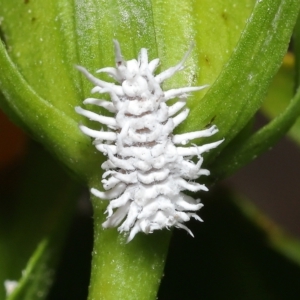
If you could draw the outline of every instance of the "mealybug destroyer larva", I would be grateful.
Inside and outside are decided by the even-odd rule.
[[[209,171],[201,168],[203,160],[201,154],[218,146],[222,140],[204,145],[183,147],[191,140],[198,138],[211,136],[218,131],[216,125],[200,131],[181,134],[173,134],[173,129],[187,118],[189,111],[185,106],[188,93],[200,90],[207,86],[181,88],[162,91],[161,84],[182,68],[191,51],[191,47],[178,65],[168,69],[157,75],[153,74],[159,63],[159,58],[148,62],[147,50],[142,48],[138,58],[127,61],[123,59],[118,41],[114,41],[116,68],[109,67],[98,70],[98,73],[105,72],[118,82],[118,85],[100,80],[92,75],[84,67],[76,66],[95,86],[91,92],[106,93],[110,95],[111,101],[92,98],[85,99],[83,103],[96,105],[104,108],[115,115],[115,117],[106,117],[76,106],[76,112],[92,120],[107,126],[107,131],[93,130],[83,125],[79,125],[83,133],[95,139],[94,143],[96,148],[109,158],[102,164],[104,171],[102,183],[105,191],[100,191],[92,188],[91,192],[98,198],[110,200],[106,210],[107,218],[103,224],[103,228],[118,227],[119,232],[129,232],[128,242],[132,240],[138,232],[151,233],[155,230],[172,227],[183,228],[193,236],[192,232],[183,224],[191,218],[201,221],[200,217],[195,213],[203,206],[198,199],[194,199],[181,191],[185,190],[196,192],[202,190],[207,191],[206,186],[193,181],[202,175],[210,175]],[[165,102],[178,97],[177,103],[167,107]],[[190,160],[194,156],[198,157],[197,164]]]

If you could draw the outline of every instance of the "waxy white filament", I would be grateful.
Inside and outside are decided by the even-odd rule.
[[[209,175],[209,171],[201,168],[203,160],[201,154],[219,145],[223,140],[201,146],[177,147],[176,144],[185,145],[191,140],[198,138],[211,136],[218,131],[215,125],[202,131],[173,135],[173,129],[187,118],[189,110],[183,109],[188,93],[200,90],[207,86],[193,87],[186,87],[165,91],[161,90],[161,83],[183,68],[184,63],[190,53],[190,49],[179,64],[157,75],[153,74],[159,63],[158,59],[148,62],[147,50],[142,48],[137,60],[124,61],[121,52],[118,41],[114,41],[115,50],[116,68],[105,68],[97,71],[107,73],[117,81],[118,85],[103,81],[93,76],[83,67],[77,67],[95,86],[91,92],[108,93],[112,102],[93,98],[86,99],[83,103],[97,105],[115,113],[115,117],[108,117],[77,107],[75,111],[91,120],[96,121],[107,126],[111,131],[92,130],[83,125],[79,125],[83,133],[95,139],[94,144],[97,149],[109,157],[101,166],[105,171],[102,182],[105,191],[98,191],[92,187],[91,192],[98,198],[110,200],[106,210],[107,219],[103,224],[104,228],[119,226],[119,232],[129,232],[128,241],[132,240],[138,232],[151,233],[155,230],[173,226],[184,229],[193,234],[183,223],[193,218],[202,221],[196,213],[203,205],[199,200],[186,195],[181,191],[186,190],[194,192],[202,190],[207,191],[206,186],[192,181],[203,175]],[[178,97],[178,102],[168,107],[165,102]],[[197,164],[190,160],[193,155],[198,157]]]

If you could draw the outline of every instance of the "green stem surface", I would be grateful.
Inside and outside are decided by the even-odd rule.
[[[115,228],[103,230],[102,225],[105,219],[104,211],[106,203],[93,196],[94,220],[94,246],[92,264],[92,270],[89,294],[89,300],[115,299],[130,300],[148,300],[155,299],[163,271],[171,235],[171,231],[165,230],[148,235],[140,233],[129,243],[126,243],[127,237],[119,233]]]

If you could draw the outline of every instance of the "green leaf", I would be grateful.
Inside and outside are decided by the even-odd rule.
[[[201,122],[209,122],[210,118],[214,117],[217,110],[217,113],[214,122],[218,124],[221,136],[225,136],[225,141],[220,148],[225,147],[239,132],[249,121],[261,105],[270,83],[278,69],[289,42],[299,9],[299,1],[258,1],[250,18],[234,53],[218,79],[215,83],[210,92],[208,92],[202,101],[201,110],[207,113],[209,117]],[[228,166],[228,173],[234,168],[236,152],[227,160]],[[225,161],[221,159],[214,164],[221,168]],[[240,163],[238,167],[240,167],[248,161],[246,157],[245,161]],[[196,110],[192,110],[192,116],[196,114]],[[238,145],[232,143],[231,149]],[[252,152],[252,157],[256,156],[256,152]],[[199,121],[205,118],[198,117]],[[230,150],[226,151],[229,155]]]
[[[73,7],[74,5],[72,1],[45,1],[41,3],[34,1],[1,0],[0,13],[2,22],[1,25],[2,30],[7,52],[9,56],[24,80],[37,95],[48,103],[53,105],[58,111],[62,111],[69,118],[76,118],[76,114],[74,110],[74,106],[78,105],[82,96],[80,85],[78,83],[79,76],[78,72],[73,65],[77,63],[76,40],[76,30],[73,18]],[[37,105],[33,102],[32,106]]]
[[[88,176],[96,170],[95,165],[100,164],[101,160],[96,154],[90,143],[90,139],[84,136],[78,129],[78,122],[79,118],[75,112],[74,107],[82,102],[83,96],[79,82],[79,75],[74,66],[77,62],[76,44],[75,40],[76,34],[73,19],[72,3],[65,1],[47,1],[42,4],[32,1],[2,1],[0,7],[1,25],[5,46],[0,42],[0,88],[7,101],[2,101],[1,107],[14,119],[18,120],[19,125],[25,125],[25,129],[37,140],[43,144],[66,165],[70,171],[86,181]]]
[[[261,108],[263,114],[270,119],[274,119],[284,111],[289,106],[291,101],[290,98],[293,94],[294,90],[294,77],[295,73],[294,66],[294,56],[290,53],[286,58],[279,72],[275,78],[271,86],[268,96],[266,100]],[[300,144],[300,119],[299,121],[300,111],[296,116],[297,110],[295,110],[295,121],[293,125],[288,132],[288,136],[298,144]]]
[[[290,102],[286,110],[261,129],[259,130],[241,144],[228,147],[219,158],[217,167],[213,168],[214,175],[220,178],[227,176],[257,157],[259,155],[267,150],[279,140],[291,127],[299,116],[300,114],[300,90],[299,88],[294,98]]]
[[[286,56],[280,71],[276,76],[273,81],[269,91],[268,96],[265,101],[262,107],[262,111],[264,115],[271,119],[277,117],[289,104],[294,92],[295,88],[299,86],[299,73],[300,67],[299,63],[300,47],[299,41],[300,35],[300,24],[299,17],[294,30],[293,41],[293,50],[294,56],[291,52]],[[300,144],[300,121],[298,117],[298,119],[289,131],[288,136],[294,140],[298,144]]]
[[[230,92],[225,96],[225,104],[219,103],[221,106],[226,104],[225,110],[232,110],[235,117],[227,118],[225,126],[228,126],[232,120],[230,133],[226,134],[226,139],[222,146],[227,146],[218,159],[212,167],[213,172],[216,178],[221,178],[227,176],[246,164],[271,147],[285,134],[295,121],[299,113],[299,95],[297,94],[290,103],[288,108],[275,120],[245,140],[235,141],[237,140],[230,141],[252,117],[255,112],[261,105],[272,78],[279,67],[284,53],[285,53],[297,16],[295,12],[299,10],[299,3],[295,1],[289,3],[285,1],[273,2],[262,1],[257,3],[253,13],[253,17],[248,24],[236,50],[236,54],[232,58],[218,80],[215,85],[224,84],[231,84]],[[228,97],[232,100],[235,96],[236,104],[231,101],[229,105],[226,101]],[[236,69],[234,76],[229,79],[230,74],[229,69],[233,70]],[[262,14],[261,8],[268,10]],[[273,16],[268,15],[273,9]],[[228,79],[222,81],[223,76]],[[239,67],[243,64],[243,68]],[[262,4],[266,5],[264,8]]]
[[[92,167],[100,159],[95,156],[95,151],[91,152],[89,139],[82,135],[78,128],[78,124],[71,118],[44,99],[40,98],[32,88],[28,84],[13,63],[5,50],[4,46],[0,41],[0,71],[2,75],[0,78],[0,88],[7,101],[1,106],[11,115],[16,114],[20,124],[27,124],[25,129],[29,128],[32,135],[63,161],[68,168],[82,178],[91,172]],[[69,135],[70,131],[73,134]]]

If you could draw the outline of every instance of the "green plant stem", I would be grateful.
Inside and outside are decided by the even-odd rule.
[[[126,243],[126,237],[118,232],[115,228],[103,230],[102,225],[105,218],[104,211],[107,204],[93,196],[94,220],[94,246],[92,262],[92,270],[89,294],[89,300],[108,300],[112,299],[133,300],[148,300],[155,299],[163,271],[169,243],[171,235],[171,231],[166,230],[147,235],[139,233],[130,243]]]

